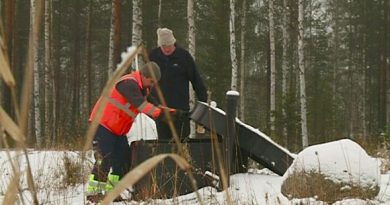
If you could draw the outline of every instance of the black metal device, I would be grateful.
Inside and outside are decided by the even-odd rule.
[[[136,194],[138,199],[155,198],[169,198],[193,192],[193,191],[188,174],[177,166],[174,161],[170,159],[166,159],[138,182],[135,185]],[[214,145],[210,139],[188,139],[182,143],[184,150],[186,159],[192,166],[192,172],[197,184],[197,188],[201,188],[207,186],[213,186],[218,188],[219,184],[216,180],[210,177],[210,173],[217,175],[219,175],[218,163],[215,151],[217,145],[221,150],[221,141]],[[165,153],[177,153],[177,148],[176,144],[168,140],[144,140],[131,143],[132,157],[132,167],[135,167],[154,155]]]
[[[221,181],[220,184],[214,177],[220,175],[220,160],[228,162],[225,166],[229,168],[227,171],[228,175],[247,171],[248,157],[250,157],[277,174],[282,175],[284,174],[294,159],[289,152],[269,139],[268,137],[236,119],[234,103],[230,105],[228,117],[223,111],[217,108],[212,108],[207,103],[198,102],[190,116],[191,119],[208,129],[212,135],[217,135],[212,138],[192,139],[183,139],[183,144],[187,161],[192,165],[192,172],[195,178],[198,188],[209,186],[214,186],[222,189]],[[156,167],[135,185],[136,193],[136,198],[140,199],[153,198],[169,198],[193,192],[189,177],[187,173],[176,166],[175,162],[170,159],[167,159]],[[178,153],[176,144],[168,140],[144,140],[131,143],[132,155],[132,167],[135,167],[147,159],[155,155],[163,153]],[[222,160],[217,156],[216,147],[223,153]]]
[[[239,152],[243,152],[256,161],[269,169],[279,175],[283,175],[294,160],[293,156],[285,149],[274,142],[268,137],[262,134],[255,129],[236,120],[237,136],[238,140],[236,146]],[[227,126],[226,114],[221,110],[211,107],[207,104],[202,102],[198,102],[195,107],[190,117],[194,121],[202,125],[209,130],[218,134],[224,139],[227,135]],[[236,161],[233,157],[232,162]],[[243,153],[241,156],[245,156]],[[240,163],[238,167],[241,167]]]

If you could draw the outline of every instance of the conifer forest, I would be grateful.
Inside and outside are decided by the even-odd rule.
[[[190,51],[209,91],[209,101],[215,101],[220,109],[226,109],[226,91],[235,90],[240,93],[237,117],[242,121],[264,132],[274,140],[292,151],[297,151],[307,146],[342,138],[349,138],[375,142],[390,138],[390,84],[389,80],[390,58],[390,18],[388,13],[390,0],[181,0],[0,0],[1,12],[0,34],[2,55],[0,73],[0,105],[6,115],[19,124],[25,115],[25,136],[29,147],[48,147],[60,144],[70,144],[83,140],[88,127],[88,118],[93,105],[99,97],[110,75],[121,61],[121,53],[126,51],[128,47],[142,45],[148,51],[157,46],[156,28],[166,27],[173,30],[178,45]],[[5,68],[9,68],[13,81],[6,73]]]

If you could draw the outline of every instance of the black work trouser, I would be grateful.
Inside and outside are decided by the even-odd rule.
[[[190,120],[188,119],[177,119],[173,121],[174,126],[178,135],[180,139],[183,139],[189,136],[190,132]],[[157,120],[156,122],[156,126],[158,134],[159,139],[172,139],[173,137],[173,135],[169,126],[167,122],[162,122],[164,121]]]
[[[107,181],[107,177],[110,170],[112,167],[112,174],[117,175],[121,178],[129,171],[131,159],[131,155],[130,146],[129,147],[127,136],[118,136],[113,134],[106,128],[101,125],[99,125],[96,132],[93,143],[93,148],[95,153],[95,157],[96,161],[93,167],[92,174],[94,174],[97,181],[101,181],[103,182]]]

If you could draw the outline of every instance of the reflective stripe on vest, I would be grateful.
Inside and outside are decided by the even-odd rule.
[[[137,110],[139,110],[139,112],[142,112],[154,117],[154,113],[156,109],[157,108],[146,101],[144,101],[138,108],[137,106]]]
[[[137,113],[135,113],[130,109],[128,108],[132,105],[130,103],[126,103],[125,105],[122,104],[116,100],[112,98],[110,98],[108,99],[109,103],[110,103],[114,105],[119,109],[123,111],[127,114],[134,119],[137,115]]]

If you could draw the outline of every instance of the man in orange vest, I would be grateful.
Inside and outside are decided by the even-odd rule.
[[[184,115],[183,111],[168,108],[156,105],[146,100],[149,93],[149,89],[160,79],[161,75],[159,66],[153,62],[148,62],[139,70],[126,75],[120,78],[111,91],[108,101],[104,108],[94,139],[93,144],[96,161],[89,179],[87,195],[87,199],[91,201],[98,201],[102,199],[106,193],[112,190],[114,185],[129,171],[131,156],[130,148],[126,134],[130,129],[136,116],[140,113],[144,113],[154,119],[166,120],[164,109],[168,109],[168,113],[174,118]],[[94,119],[96,111],[99,106],[100,98],[93,108],[90,118],[90,121]]]

